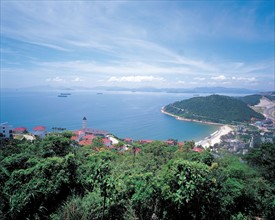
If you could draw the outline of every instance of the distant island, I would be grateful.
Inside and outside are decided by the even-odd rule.
[[[185,93],[198,94],[207,93],[214,94],[218,93],[243,94],[251,94],[260,93],[258,92],[260,91],[243,88],[238,88],[216,87],[207,87],[185,88],[165,88],[145,87],[129,88],[125,87],[107,86],[88,87],[80,86],[73,86],[69,88],[65,87],[55,87],[48,85],[39,85],[41,86],[36,86],[24,88],[18,88],[15,90],[24,91],[54,91],[58,90],[58,91],[62,90],[66,91],[85,90],[89,91],[93,90],[98,91],[110,91],[114,92],[118,91],[127,92],[154,92],[175,93]],[[15,89],[7,88],[3,88],[6,90],[13,90]]]
[[[245,102],[240,99],[235,98],[227,96],[217,95],[212,95],[204,97],[194,97],[189,99],[176,102],[163,107],[163,113],[167,113],[176,116],[181,117],[184,119],[197,121],[202,122],[208,122],[226,124],[233,124],[237,122],[250,122],[251,118],[264,119],[265,117],[261,114],[255,111],[251,108]]]

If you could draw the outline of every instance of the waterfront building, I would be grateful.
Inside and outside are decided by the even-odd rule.
[[[130,144],[133,143],[133,139],[131,138],[124,138],[124,140],[125,142]]]
[[[14,134],[22,134],[27,131],[27,128],[23,127],[16,127],[18,128],[14,128],[13,131]]]
[[[44,138],[46,135],[46,127],[44,126],[37,126],[33,128],[33,132],[34,130],[33,134],[36,136],[41,137],[39,138]]]
[[[3,122],[5,123],[1,123],[0,126],[0,137],[3,138],[10,138],[12,135],[12,125],[8,124],[8,122]]]

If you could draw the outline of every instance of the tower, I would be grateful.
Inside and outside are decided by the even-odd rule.
[[[82,129],[85,130],[87,129],[87,120],[85,116],[84,117],[82,123]]]

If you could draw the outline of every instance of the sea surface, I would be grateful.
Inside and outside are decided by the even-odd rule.
[[[87,118],[87,127],[96,129],[105,130],[121,138],[129,137],[135,140],[143,139],[158,140],[166,140],[170,138],[177,139],[180,141],[189,140],[199,141],[215,131],[220,127],[216,126],[192,122],[180,121],[170,116],[161,113],[161,108],[166,105],[173,102],[193,97],[193,94],[186,94],[129,92],[103,92],[99,95],[97,91],[49,91],[41,92],[1,90],[1,122],[7,122],[14,127],[26,126],[30,132],[33,127],[40,125],[46,126],[47,131],[52,131],[52,127],[61,127],[70,130],[76,130],[82,127],[82,120],[84,116]],[[72,94],[65,98],[57,96],[62,92],[69,92]]]

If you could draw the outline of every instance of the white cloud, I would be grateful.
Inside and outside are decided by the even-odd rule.
[[[221,75],[217,76],[211,77],[211,79],[219,81],[222,81],[227,79],[224,75]]]
[[[233,80],[242,81],[246,82],[244,81],[249,82],[255,82],[258,80],[254,77],[237,77],[233,76],[232,79]]]
[[[111,82],[139,82],[137,83],[141,82],[145,82],[160,81],[164,81],[164,78],[160,77],[148,76],[129,76],[117,77],[113,76],[111,77],[110,77],[108,81]]]
[[[78,77],[76,77],[70,81],[75,82],[80,82],[84,80],[82,80]]]
[[[230,38],[251,39],[269,39],[273,34],[273,28],[269,24],[275,24],[272,22],[263,24],[264,28],[254,25],[255,20],[248,16],[246,7],[225,8],[221,5],[222,10],[216,10],[219,6],[202,8],[193,6],[187,7],[178,7],[177,3],[173,4],[167,8],[160,4],[151,3],[145,6],[139,3],[117,2],[69,2],[64,3],[47,1],[39,2],[7,1],[3,3],[1,33],[6,38],[12,42],[3,46],[5,63],[12,73],[17,73],[15,67],[11,65],[11,61],[19,61],[26,66],[19,66],[32,75],[32,82],[39,84],[43,81],[52,82],[76,83],[81,81],[85,84],[90,85],[97,82],[105,83],[120,82],[155,82],[154,86],[165,86],[163,82],[165,76],[165,84],[171,83],[178,84],[202,85],[209,83],[224,84],[234,82],[234,86],[251,85],[256,82],[263,85],[273,79],[274,65],[274,56],[267,55],[260,57],[257,62],[246,58],[245,52],[231,56],[230,47],[227,54],[212,52],[216,51],[213,44],[210,51],[205,51],[204,46],[196,45],[201,36],[207,41],[214,38],[222,40],[226,36],[226,43]],[[13,85],[13,78],[6,74],[6,78]],[[205,19],[209,15],[209,11],[214,13],[211,19]],[[12,51],[14,60],[10,59],[9,51]],[[153,8],[157,13],[149,13]],[[252,15],[258,11],[251,10]],[[32,44],[27,48],[26,43]],[[23,75],[19,70],[18,76]],[[35,59],[28,58],[32,55]],[[199,13],[193,13],[199,9]],[[273,21],[273,15],[269,21]],[[61,73],[65,74],[55,77]]]
[[[27,43],[33,44],[36,45],[45,47],[61,51],[66,51],[66,52],[70,51],[70,50],[63,47],[52,44],[47,43],[37,42],[28,41]]]
[[[195,77],[194,80],[203,81],[207,78],[201,77]]]
[[[52,78],[48,78],[47,77],[46,82],[61,82],[65,81],[65,80],[57,76],[57,77]]]

